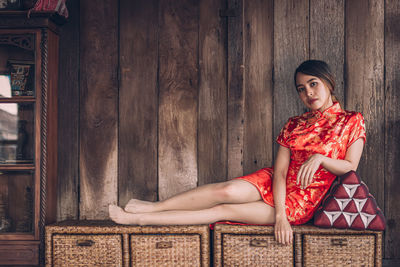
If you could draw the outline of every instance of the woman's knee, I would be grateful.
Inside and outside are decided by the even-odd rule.
[[[215,187],[214,193],[216,197],[220,203],[230,203],[234,201],[238,196],[239,192],[237,184],[231,181],[221,183],[217,184],[216,189]]]
[[[252,202],[256,201],[261,200],[261,196],[255,186],[246,181],[238,180],[233,180],[218,184],[217,188],[215,193],[220,201],[220,203],[243,203]]]

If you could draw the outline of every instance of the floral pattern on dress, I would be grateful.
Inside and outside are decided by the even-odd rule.
[[[366,141],[365,125],[363,116],[357,112],[342,110],[338,102],[336,102],[323,112],[317,111],[308,112],[300,116],[293,117],[289,119],[281,131],[276,141],[281,145],[289,148],[291,153],[286,182],[286,212],[289,222],[294,225],[305,223],[311,219],[316,209],[329,189],[336,176],[325,169],[321,165],[315,174],[313,182],[306,189],[301,189],[300,185],[296,185],[296,179],[299,169],[304,162],[311,156],[318,153],[331,158],[343,160],[346,154],[347,148],[360,138]],[[270,205],[274,206],[272,187],[273,168],[264,168],[256,172],[239,178],[247,181],[256,186],[265,202]]]

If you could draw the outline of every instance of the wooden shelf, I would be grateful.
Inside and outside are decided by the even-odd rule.
[[[0,164],[0,171],[18,171],[31,170],[35,170],[35,165],[33,164]]]
[[[36,98],[32,96],[15,96],[8,98],[0,97],[0,103],[16,103],[31,102],[35,102],[36,100]]]
[[[0,241],[3,240],[35,240],[35,237],[33,233],[32,232],[26,233],[11,232],[8,232],[4,233],[0,233]]]

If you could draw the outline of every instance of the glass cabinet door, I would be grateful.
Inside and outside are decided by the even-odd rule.
[[[15,232],[20,233],[28,233],[33,231],[34,207],[34,171],[0,171],[0,235],[2,234]]]
[[[0,34],[0,97],[5,98],[23,96],[35,96],[35,66],[34,62],[35,58],[35,41],[34,34]]]
[[[33,164],[34,154],[34,103],[27,103],[23,102],[21,103],[0,103],[0,164]]]
[[[31,32],[7,32],[0,30],[0,240],[16,234],[25,234],[32,235],[35,231],[34,223],[35,217],[35,192],[39,192],[35,188],[36,171],[35,160],[35,147],[36,95],[36,82],[35,49],[35,34]]]

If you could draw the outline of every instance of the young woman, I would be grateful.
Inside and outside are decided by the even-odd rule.
[[[291,225],[302,224],[311,219],[316,209],[336,177],[349,171],[357,169],[365,140],[365,129],[363,116],[359,113],[342,110],[333,95],[335,83],[328,65],[324,61],[310,60],[304,62],[296,69],[294,77],[296,89],[301,100],[310,111],[300,116],[290,118],[276,140],[280,144],[274,168],[265,168],[251,174],[225,182],[205,185],[158,202],[150,202],[133,199],[123,208],[113,205],[109,206],[110,218],[117,223],[124,224],[153,225],[206,224],[224,220],[253,224],[275,224],[275,238],[282,244],[292,243],[293,236]]]

